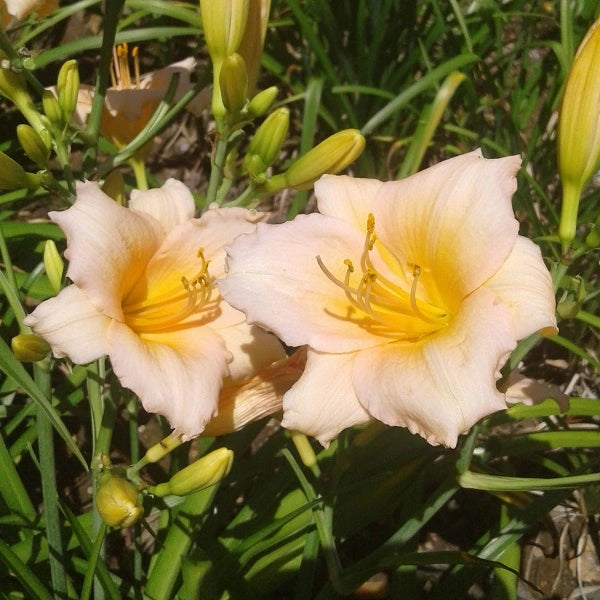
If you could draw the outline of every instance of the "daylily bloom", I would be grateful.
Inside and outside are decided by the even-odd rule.
[[[0,0],[0,10],[2,15],[1,22],[3,28],[7,26],[14,20],[18,20],[22,19],[31,13],[36,12],[38,18],[45,16],[54,10],[58,7],[58,0]]]
[[[306,372],[283,398],[283,426],[314,436],[325,445],[344,428],[375,418],[387,424],[406,427],[433,443],[454,447],[458,436],[481,418],[505,407],[505,396],[496,389],[498,371],[518,340],[536,331],[556,332],[552,283],[537,246],[519,235],[511,204],[520,157],[487,160],[477,151],[445,161],[404,180],[389,182],[343,176],[324,176],[314,185],[320,214],[303,215],[281,225],[259,225],[255,233],[239,237],[228,251],[228,276],[218,284],[224,299],[247,314],[248,323],[261,323],[291,346],[309,345]]]
[[[56,296],[40,304],[25,321],[33,331],[47,340],[57,358],[67,356],[75,363],[84,364],[108,354],[114,372],[124,386],[139,395],[145,410],[165,415],[177,433],[189,437],[197,436],[216,411],[223,378],[242,379],[286,356],[274,336],[245,323],[243,315],[222,300],[214,284],[216,278],[224,274],[226,246],[238,235],[251,232],[262,217],[245,209],[231,208],[209,210],[200,219],[194,219],[194,202],[190,191],[180,182],[170,179],[159,189],[132,192],[129,208],[122,207],[107,196],[92,182],[78,183],[76,203],[68,210],[50,213],[50,218],[64,230],[67,240],[68,278],[73,282]]]
[[[101,133],[118,147],[123,147],[133,140],[145,126],[156,108],[165,95],[172,76],[177,72],[180,76],[175,95],[178,99],[191,87],[190,74],[196,66],[196,60],[190,57],[161,69],[141,75],[140,70],[138,47],[134,47],[131,52],[133,69],[130,68],[130,54],[127,44],[122,44],[115,49],[111,68],[112,86],[107,89],[101,124]],[[95,87],[81,84],[75,114],[76,121],[81,124],[85,123],[91,111]],[[201,91],[185,108],[197,116],[210,105],[210,90],[206,89]]]

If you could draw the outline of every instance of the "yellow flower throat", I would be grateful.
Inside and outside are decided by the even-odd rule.
[[[346,318],[357,323],[374,334],[398,340],[415,340],[432,333],[447,325],[450,317],[446,309],[435,305],[419,297],[419,281],[425,289],[436,284],[430,275],[424,278],[419,265],[412,265],[407,269],[378,239],[375,233],[375,220],[373,214],[368,214],[365,242],[360,260],[360,269],[358,283],[353,262],[349,258],[344,260],[346,271],[344,280],[337,278],[325,265],[320,256],[315,257],[324,275],[343,291],[351,307]],[[377,242],[382,253],[388,258],[387,262],[400,281],[406,281],[406,286],[393,282],[376,269],[371,259],[371,254]],[[356,310],[364,317],[358,320],[355,315]]]
[[[181,278],[181,288],[172,289],[160,294],[152,295],[148,293],[142,301],[128,304],[126,298],[123,304],[124,321],[135,333],[157,333],[194,325],[186,321],[190,316],[197,313],[206,308],[210,301],[214,282],[208,272],[209,261],[205,259],[202,247],[198,252],[198,257],[201,262],[200,269],[190,281],[185,277]]]

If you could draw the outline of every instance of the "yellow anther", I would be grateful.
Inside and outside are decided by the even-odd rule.
[[[371,213],[369,213],[367,219],[367,233],[371,235],[374,231],[375,223],[374,215]]]
[[[134,67],[136,87],[140,88],[140,72],[139,51],[139,47],[135,46],[132,50],[132,54]]]
[[[347,267],[350,273],[353,273],[354,271],[354,267],[352,262],[350,259],[346,259],[345,258],[344,263]]]

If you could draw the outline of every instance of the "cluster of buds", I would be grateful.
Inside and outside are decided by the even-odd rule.
[[[559,231],[559,236],[564,245],[568,246],[576,234],[578,207],[583,188],[600,167],[600,71],[598,67],[600,60],[600,18],[592,26],[577,50],[566,84],[559,116],[558,137],[559,170],[563,189],[563,200]]]

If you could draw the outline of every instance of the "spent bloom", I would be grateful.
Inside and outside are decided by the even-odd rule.
[[[246,313],[249,322],[261,323],[291,346],[308,345],[308,360],[303,376],[283,397],[283,426],[314,436],[325,444],[345,428],[375,418],[389,425],[404,426],[435,444],[454,446],[459,435],[484,416],[505,407],[505,396],[495,388],[500,368],[518,340],[536,331],[556,332],[552,283],[537,246],[521,235],[510,204],[521,159],[513,157],[487,161],[478,150],[443,162],[404,180],[391,182],[326,175],[314,185],[320,214],[300,215],[293,221],[278,225],[259,224],[255,232],[239,237],[228,251],[228,276],[218,284],[223,295],[232,305]]]
[[[62,228],[67,238],[68,277],[72,282],[55,297],[41,303],[25,321],[33,331],[47,340],[56,357],[68,356],[74,363],[85,364],[104,355],[109,355],[113,370],[123,385],[137,393],[147,411],[165,415],[177,433],[189,437],[198,435],[217,410],[219,395],[224,378],[242,379],[284,357],[281,345],[273,336],[245,323],[244,315],[224,302],[215,286],[215,279],[224,275],[226,246],[237,236],[254,230],[261,216],[241,208],[214,209],[195,220],[193,197],[185,185],[171,178],[159,189],[132,192],[128,209],[106,196],[93,182],[78,183],[76,203],[68,210],[50,213],[50,218]]]

